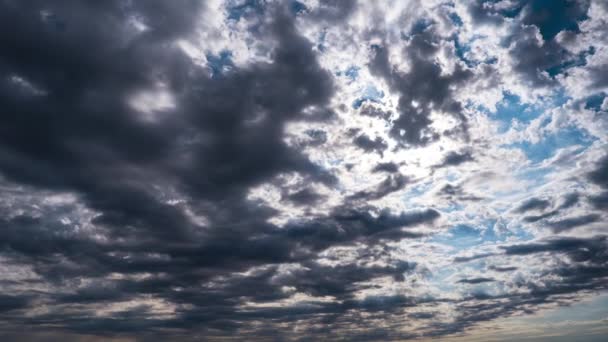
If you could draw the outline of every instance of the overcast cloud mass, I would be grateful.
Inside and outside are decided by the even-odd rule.
[[[607,341],[608,337],[608,45],[608,1],[598,0],[283,0],[173,0],[41,1],[0,0],[0,341],[387,341],[440,339],[470,341],[519,339]]]

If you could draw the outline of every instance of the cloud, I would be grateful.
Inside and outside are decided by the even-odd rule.
[[[375,189],[371,190],[366,190],[360,191],[352,195],[349,199],[358,200],[370,200],[379,199],[389,194],[400,190],[404,188],[409,182],[408,178],[400,174],[391,174],[386,177],[382,182],[377,185]]]
[[[362,134],[355,138],[353,142],[355,145],[363,150],[367,153],[372,152],[378,152],[381,156],[388,147],[387,143],[383,139],[379,137],[372,139],[366,135]]]
[[[464,163],[474,161],[474,159],[470,151],[465,151],[461,153],[452,151],[447,154],[443,158],[442,162],[434,166],[436,168],[441,168],[453,166],[457,166]]]
[[[478,284],[483,283],[492,282],[496,281],[492,278],[488,278],[480,277],[479,278],[475,278],[463,279],[459,280],[458,283],[471,284]]]
[[[569,254],[575,261],[593,261],[602,262],[606,256],[606,236],[596,236],[588,239],[582,238],[577,238],[567,237],[550,239],[541,243],[519,244],[503,247],[507,255],[523,255],[546,252],[557,252]]]
[[[521,213],[533,210],[543,210],[547,208],[551,205],[551,202],[547,200],[543,199],[536,198],[532,198],[527,200],[516,208],[516,212]]]
[[[396,164],[392,162],[388,162],[386,163],[379,163],[373,168],[372,172],[381,172],[394,173],[398,172],[399,168],[400,167]]]
[[[460,122],[459,130],[462,135],[466,137],[467,127],[466,118],[461,115],[462,105],[452,96],[452,89],[471,78],[472,73],[457,63],[454,71],[448,75],[443,74],[441,66],[432,62],[433,56],[438,53],[439,49],[437,38],[430,29],[422,32],[413,34],[404,47],[404,51],[411,66],[408,72],[401,72],[393,66],[389,58],[390,50],[388,46],[375,45],[371,46],[372,56],[369,66],[371,73],[384,79],[393,91],[399,94],[399,117],[392,122],[390,133],[391,137],[402,144],[415,146],[426,145],[438,139],[440,135],[432,127],[431,108],[456,116]]]
[[[581,226],[585,225],[599,221],[601,217],[596,214],[590,214],[586,215],[563,219],[558,221],[550,222],[549,225],[553,230],[555,232],[560,232],[572,229]]]
[[[462,185],[453,185],[448,183],[441,188],[438,193],[442,196],[451,200],[456,201],[478,201],[482,200],[482,198],[472,195],[468,193],[464,190]]]
[[[514,266],[496,266],[492,265],[488,268],[490,269],[497,272],[511,272],[517,270],[518,268]]]
[[[488,322],[574,303],[607,288],[608,246],[602,232],[608,195],[604,72],[606,62],[605,5],[594,1],[451,1],[378,3],[355,1],[152,1],[0,3],[0,273],[0,315],[7,340],[235,340],[395,340],[447,338],[451,333],[473,338]]]

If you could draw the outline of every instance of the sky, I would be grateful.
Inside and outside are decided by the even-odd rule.
[[[210,0],[0,1],[0,341],[134,342],[169,341],[607,341],[608,333],[608,1],[598,0]]]

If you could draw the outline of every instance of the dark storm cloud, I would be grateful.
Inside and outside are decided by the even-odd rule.
[[[561,31],[570,31],[573,35],[578,29],[578,22],[585,18],[590,2],[585,0],[531,1],[513,1],[510,6],[503,7],[491,1],[480,0],[469,3],[468,9],[474,21],[479,24],[504,25],[510,20],[514,20],[515,25],[512,26],[511,31],[501,44],[509,48],[509,55],[513,62],[512,66],[514,71],[520,75],[525,84],[535,87],[545,87],[557,85],[552,73],[565,71],[564,66],[577,58],[571,54],[557,43],[553,38]],[[541,37],[536,37],[538,31]]]
[[[536,243],[514,245],[502,247],[507,255],[524,255],[547,252],[558,253],[565,253],[571,257],[574,261],[584,261],[605,263],[608,256],[608,246],[606,243],[606,236],[599,235],[591,238],[587,238],[559,237]]]
[[[608,156],[605,156],[596,163],[596,168],[592,171],[588,173],[588,177],[590,181],[604,188],[608,188]]]
[[[322,108],[332,95],[332,83],[329,74],[318,66],[309,43],[296,33],[289,18],[277,11],[276,20],[267,29],[279,42],[272,65],[260,64],[213,80],[198,71],[180,50],[171,47],[171,40],[186,35],[195,21],[195,14],[201,10],[198,1],[169,5],[157,1],[127,9],[118,2],[90,5],[75,2],[69,6],[65,4],[30,6],[4,3],[2,24],[12,26],[13,34],[6,36],[1,62],[5,71],[18,74],[44,89],[48,94],[24,103],[6,93],[1,98],[6,114],[2,116],[2,150],[0,170],[12,180],[52,189],[71,190],[80,193],[88,206],[100,212],[94,223],[108,227],[112,235],[127,237],[137,235],[140,228],[170,241],[187,238],[195,227],[180,209],[159,201],[148,184],[171,179],[173,184],[157,184],[161,186],[173,186],[198,199],[214,201],[231,201],[233,208],[224,207],[228,211],[245,206],[242,197],[247,188],[282,171],[294,170],[324,182],[332,182],[333,178],[296,151],[290,150],[281,140],[281,128],[286,120],[318,120],[314,114],[301,115],[302,108],[312,105]],[[182,100],[176,114],[167,116],[157,124],[143,124],[126,102],[128,94],[150,86],[161,79]],[[138,14],[150,29],[126,42],[115,41],[125,35],[127,18]],[[62,30],[47,26],[40,18],[40,11],[48,11],[66,24]],[[246,123],[261,110],[267,115],[253,125]],[[106,15],[92,15],[93,11],[105,11]],[[231,95],[235,92],[240,94],[237,100]]]
[[[457,281],[458,283],[471,284],[477,284],[489,282],[493,282],[496,280],[492,278],[478,277],[479,278],[475,278],[461,279]]]
[[[429,319],[433,318],[438,314],[431,312],[420,312],[416,313],[412,313],[407,316],[416,319]]]
[[[10,311],[24,308],[28,306],[30,299],[28,296],[18,296],[4,295],[0,295],[0,313],[4,313]]]
[[[549,200],[537,198],[532,198],[527,200],[518,206],[515,210],[516,212],[521,213],[522,213],[533,210],[542,210],[546,209],[551,206],[551,202]]]
[[[409,183],[409,179],[401,174],[396,173],[387,176],[386,178],[373,189],[360,191],[356,193],[349,197],[350,199],[355,200],[372,200],[379,199],[393,192],[398,191],[402,189]]]
[[[298,190],[294,192],[288,193],[283,194],[282,198],[291,202],[296,205],[307,206],[312,205],[318,202],[324,198],[323,196],[317,193],[313,190],[309,188],[303,188],[305,189]]]
[[[590,85],[590,90],[595,91],[599,91],[605,89],[608,85],[608,79],[604,76],[608,71],[608,64],[604,63],[603,64],[591,66],[588,67],[591,84]]]
[[[342,299],[346,297],[350,298],[355,291],[362,288],[358,283],[383,276],[390,276],[399,281],[404,281],[404,274],[413,270],[416,266],[403,261],[392,266],[375,266],[363,267],[352,264],[343,266],[326,266],[314,263],[302,263],[303,268],[293,271],[286,275],[278,277],[276,281],[284,286],[293,286],[300,292],[306,293],[315,296],[331,296]]]
[[[368,67],[373,75],[383,78],[389,85],[392,91],[399,94],[398,118],[391,122],[390,136],[403,145],[419,146],[426,145],[439,139],[440,134],[431,128],[432,120],[430,119],[431,107],[455,116],[460,121],[459,134],[468,139],[468,126],[466,117],[461,113],[462,105],[453,98],[453,89],[469,79],[473,76],[472,72],[457,64],[453,73],[447,75],[443,74],[441,66],[433,61],[433,57],[439,50],[439,40],[433,33],[431,28],[412,35],[402,53],[411,63],[410,70],[406,73],[400,72],[394,68],[389,59],[389,46],[372,45],[372,58]]]
[[[590,1],[586,0],[558,0],[552,1],[534,0],[528,2],[522,1],[523,6],[522,21],[524,24],[537,26],[544,40],[548,41],[554,38],[561,30],[578,31],[578,22],[586,17]]]
[[[598,195],[593,195],[589,197],[589,200],[595,208],[599,210],[603,210],[608,208],[608,191],[604,191],[606,192],[601,193]]]
[[[368,136],[364,134],[357,136],[353,141],[354,145],[365,151],[367,153],[373,152],[377,152],[378,154],[383,155],[383,153],[388,147],[387,143],[381,137],[377,137],[373,139]]]
[[[454,258],[454,262],[468,262],[473,260],[480,259],[492,256],[497,255],[496,253],[481,253],[483,254],[478,254],[470,256],[462,257],[456,257]]]
[[[378,163],[372,170],[372,172],[377,173],[381,172],[394,173],[398,172],[400,166],[395,163],[391,162],[387,162],[385,163]]]
[[[579,202],[581,196],[577,193],[572,193],[564,196],[563,195],[563,200],[558,209],[567,209],[575,205]]]
[[[552,211],[539,215],[524,216],[523,221],[530,223],[532,223],[540,221],[554,216],[558,214],[560,212],[556,210],[554,211]]]
[[[434,169],[453,166],[457,166],[467,162],[471,162],[475,160],[473,156],[471,151],[455,152],[457,151],[451,151],[446,154],[441,162],[433,167]]]
[[[3,39],[0,70],[6,78],[14,74],[41,89],[42,93],[31,97],[16,96],[13,87],[0,88],[1,124],[0,172],[12,181],[46,189],[74,192],[86,206],[98,213],[91,222],[109,242],[97,241],[67,223],[24,215],[1,219],[2,251],[16,265],[30,265],[44,280],[69,289],[70,279],[81,277],[103,277],[111,273],[151,272],[153,276],[145,280],[108,280],[93,287],[75,289],[53,297],[57,303],[96,303],[117,301],[148,293],[175,303],[187,303],[196,307],[217,303],[219,311],[233,313],[242,291],[258,288],[256,299],[282,298],[281,292],[267,282],[272,273],[236,281],[219,295],[204,294],[188,285],[259,265],[313,258],[314,250],[357,239],[384,225],[388,231],[423,219],[406,216],[385,216],[377,221],[368,216],[334,217],[330,221],[369,226],[370,232],[323,242],[310,235],[305,242],[295,241],[291,228],[287,234],[264,221],[274,213],[245,199],[247,189],[282,172],[295,171],[310,179],[331,185],[336,179],[283,142],[282,129],[287,120],[327,120],[329,111],[324,108],[333,94],[332,76],[318,65],[310,43],[296,32],[291,17],[278,8],[272,10],[273,20],[262,30],[277,42],[272,63],[260,63],[210,77],[173,44],[176,39],[189,37],[203,8],[195,1],[130,3],[111,1],[98,4],[75,2],[33,3],[4,2],[0,11]],[[54,323],[79,332],[134,331],[165,323],[138,319],[148,314],[144,311],[85,324],[82,317],[53,316]],[[128,104],[130,95],[154,87],[161,81],[179,102],[170,115],[159,115],[156,122],[143,122],[139,113]],[[169,205],[153,187],[178,190],[208,222],[206,227],[194,222],[179,205]],[[304,204],[317,200],[311,191],[303,190],[286,195],[293,203]],[[128,23],[135,16],[148,28],[139,34]],[[4,308],[17,308],[27,303],[6,297]],[[219,322],[223,316],[210,309],[208,321]],[[168,289],[172,286],[183,286],[181,293]]]
[[[399,240],[405,238],[421,237],[421,233],[415,233],[402,229],[422,224],[431,224],[441,216],[435,209],[429,209],[420,211],[406,212],[397,215],[387,212],[383,212],[377,217],[372,216],[368,211],[346,208],[338,208],[330,217],[307,222],[295,223],[286,231],[287,237],[304,246],[318,250],[322,250],[332,245],[348,245],[357,242],[363,242],[369,245],[381,240]]]
[[[608,262],[608,250],[607,237],[603,235],[598,235],[590,238],[560,237],[555,237],[532,243],[516,244],[500,247],[506,255],[527,255],[539,253],[563,253],[569,256],[573,261],[580,262],[603,263]],[[464,262],[487,257],[498,255],[497,253],[485,253],[467,257],[459,257],[455,258],[455,262]]]
[[[526,83],[536,87],[544,87],[554,85],[555,81],[546,70],[557,67],[572,57],[567,51],[554,41],[543,42],[538,40],[536,33],[537,28],[532,26],[517,27],[508,39],[509,50],[509,54],[513,61],[513,70],[518,73]]]
[[[584,215],[575,217],[567,218],[561,220],[555,221],[548,223],[548,224],[556,233],[565,231],[570,230],[574,228],[596,222],[600,220],[601,216],[596,214],[588,214]]]
[[[597,209],[600,210],[608,208],[608,156],[605,156],[596,163],[595,169],[587,174],[587,177],[589,181],[599,186],[603,189],[603,192],[595,195],[590,195],[588,199],[593,206]]]
[[[561,203],[556,209],[537,215],[532,215],[523,217],[523,221],[529,223],[533,223],[550,218],[574,206],[579,202],[580,196],[578,193],[572,193],[563,196]],[[535,198],[531,198],[520,205],[516,210],[516,212],[521,213],[536,210],[543,211],[552,206],[552,201],[548,199]],[[549,223],[556,232],[562,230],[555,227],[563,225],[557,222]],[[566,220],[563,224],[567,224],[568,220]]]
[[[396,240],[417,235],[401,231],[401,228],[431,221],[439,215],[435,212],[428,211],[395,216],[384,214],[377,218],[362,213],[350,212],[335,213],[333,219],[322,222],[310,222],[246,242],[236,239],[226,241],[225,251],[221,241],[215,240],[212,245],[197,247],[168,247],[156,246],[155,252],[171,255],[170,259],[138,256],[139,246],[108,246],[81,241],[55,229],[49,230],[49,237],[44,237],[39,231],[31,230],[37,239],[24,246],[29,235],[16,237],[8,243],[9,251],[28,258],[40,274],[51,280],[51,273],[56,273],[59,284],[77,276],[100,276],[114,272],[127,273],[151,272],[159,274],[139,280],[132,279],[100,280],[90,285],[54,295],[50,299],[59,304],[111,303],[143,295],[154,295],[177,304],[186,304],[194,308],[180,312],[180,318],[168,320],[154,320],[144,311],[135,316],[130,312],[121,317],[118,312],[110,319],[85,320],[82,316],[60,312],[38,317],[31,323],[41,324],[58,323],[70,330],[89,333],[109,334],[168,326],[183,328],[215,327],[224,331],[230,324],[235,329],[242,326],[242,322],[275,315],[271,310],[261,309],[245,314],[239,313],[235,306],[247,300],[262,302],[282,299],[288,296],[281,288],[293,287],[305,293],[346,297],[363,288],[356,284],[387,275],[400,282],[407,273],[414,269],[415,265],[397,260],[385,266],[370,265],[364,266],[349,265],[329,267],[308,259],[312,251],[319,251],[334,245],[357,243],[371,244],[380,239]],[[377,303],[352,301],[341,305],[324,305],[309,308],[302,319],[320,314],[340,314],[347,310],[391,310],[398,303],[388,302]],[[209,266],[231,268],[237,267],[239,258],[248,259],[248,265],[254,265],[260,262],[267,264],[279,261],[301,262],[301,268],[291,273],[279,275],[276,267],[272,266],[244,275],[231,275]],[[78,264],[52,265],[57,262],[51,258],[61,252],[68,258],[78,260]],[[203,290],[196,282],[213,280],[213,290]],[[42,242],[46,249],[33,256],[31,249]],[[276,312],[277,318],[287,314],[297,314],[297,308]],[[293,255],[283,254],[281,250],[289,250]],[[23,223],[17,222],[19,230],[24,228]],[[210,261],[211,256],[222,261]],[[25,262],[18,257],[15,262]],[[111,250],[116,256],[107,255]],[[178,292],[173,287],[181,287]],[[125,261],[125,255],[131,256]]]
[[[381,109],[368,102],[364,102],[360,108],[359,110],[359,114],[366,116],[387,120],[392,116],[392,112],[388,112]]]

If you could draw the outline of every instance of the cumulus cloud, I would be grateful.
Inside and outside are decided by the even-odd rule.
[[[600,1],[454,1],[450,0],[382,2],[318,0],[284,1],[114,1],[0,2],[0,207],[1,337],[10,340],[237,340],[403,340],[478,334],[484,324],[516,315],[531,315],[556,306],[565,307],[607,289],[608,247],[605,226],[608,221],[607,88],[606,5]]]

